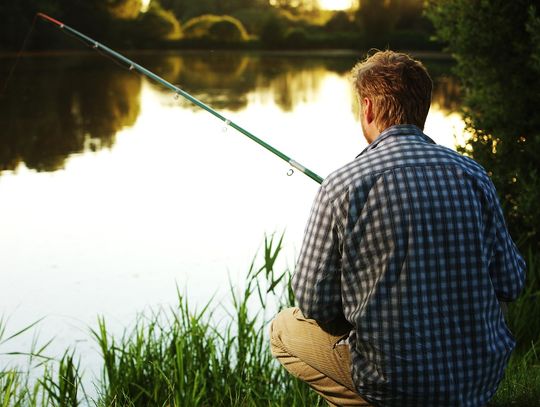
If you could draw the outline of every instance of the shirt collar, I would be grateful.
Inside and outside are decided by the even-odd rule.
[[[435,144],[433,140],[422,132],[417,126],[409,124],[403,124],[399,125],[395,125],[388,128],[381,132],[378,137],[361,152],[357,157],[357,158],[369,151],[374,149],[391,141],[397,137],[401,138],[406,137],[410,140],[415,140],[428,143]]]

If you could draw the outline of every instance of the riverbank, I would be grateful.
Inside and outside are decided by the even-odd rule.
[[[117,50],[122,54],[128,56],[132,55],[145,56],[160,55],[158,56],[176,55],[180,54],[185,55],[200,55],[201,53],[226,54],[233,54],[253,56],[259,55],[264,56],[292,57],[296,56],[303,57],[330,58],[356,57],[362,58],[370,51],[367,49],[297,49],[293,50],[281,49],[257,49],[247,50],[239,48],[225,49],[200,49],[188,48],[186,49],[142,49],[138,50],[128,49]],[[45,50],[27,51],[21,53],[17,52],[0,51],[0,59],[11,59],[21,57],[50,57],[73,56],[84,56],[93,55],[96,53],[92,48],[75,50],[73,49]],[[454,60],[451,55],[443,51],[427,51],[413,49],[409,50],[401,50],[413,57],[421,60],[425,59],[450,62]]]
[[[293,378],[273,360],[268,348],[268,322],[279,307],[291,306],[293,302],[288,284],[291,273],[275,271],[275,264],[281,250],[281,239],[266,239],[262,264],[259,268],[253,263],[248,272],[245,287],[231,288],[228,320],[217,320],[212,316],[221,305],[211,301],[201,309],[192,309],[182,295],[178,294],[178,306],[168,309],[160,309],[140,315],[133,326],[120,337],[111,337],[106,320],[100,317],[97,327],[92,330],[94,339],[101,352],[103,367],[102,375],[92,382],[93,389],[84,386],[84,367],[78,363],[76,349],[70,347],[58,361],[45,358],[46,348],[34,348],[29,354],[28,371],[5,367],[0,373],[0,404],[13,406],[61,405],[66,406],[108,406],[112,405],[149,406],[155,405],[188,406],[256,406],[260,405],[283,406],[324,406],[324,402],[306,386]],[[523,328],[536,330],[539,324],[538,309],[531,303],[538,294],[527,290],[510,309],[512,331],[525,337],[517,337],[519,347],[512,357],[504,379],[489,407],[513,406],[534,406],[540,398],[540,370],[537,344],[527,345]],[[538,277],[538,262],[529,256],[529,274]],[[5,344],[6,327],[0,322],[0,344]]]

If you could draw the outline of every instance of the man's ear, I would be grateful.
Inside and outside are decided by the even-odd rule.
[[[373,105],[370,99],[366,97],[363,100],[363,113],[366,124],[370,124],[374,121]]]

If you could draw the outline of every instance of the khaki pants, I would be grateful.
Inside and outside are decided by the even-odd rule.
[[[330,406],[367,406],[371,405],[355,392],[351,376],[351,365],[348,344],[344,343],[338,343],[344,335],[334,335],[323,330],[314,320],[306,319],[298,308],[288,308],[280,312],[272,322],[270,336],[272,354],[294,376],[304,381],[327,401]]]

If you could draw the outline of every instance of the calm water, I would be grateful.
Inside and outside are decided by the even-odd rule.
[[[80,55],[22,58],[0,101],[0,267],[2,282],[0,313],[9,318],[8,331],[12,332],[41,317],[47,317],[38,325],[43,340],[56,336],[50,353],[61,353],[67,346],[76,346],[86,358],[93,359],[94,345],[88,338],[88,326],[95,326],[96,315],[105,315],[116,331],[129,324],[138,311],[176,303],[176,284],[194,304],[203,304],[215,293],[217,300],[229,301],[225,292],[229,281],[240,285],[266,233],[286,231],[282,267],[292,266],[301,243],[303,229],[318,185],[302,174],[287,177],[288,165],[207,113],[181,100],[175,100],[170,92],[98,55]],[[357,56],[255,55],[205,52],[182,55],[140,54],[131,57],[202,100],[323,177],[355,157],[365,146],[357,119],[347,75]],[[463,123],[456,111],[459,103],[456,83],[448,77],[448,62],[425,60],[436,82],[433,106],[425,130],[439,143],[452,147],[463,132]],[[27,351],[33,336],[29,334],[0,348],[0,353],[9,350]],[[14,60],[0,59],[1,87]]]

